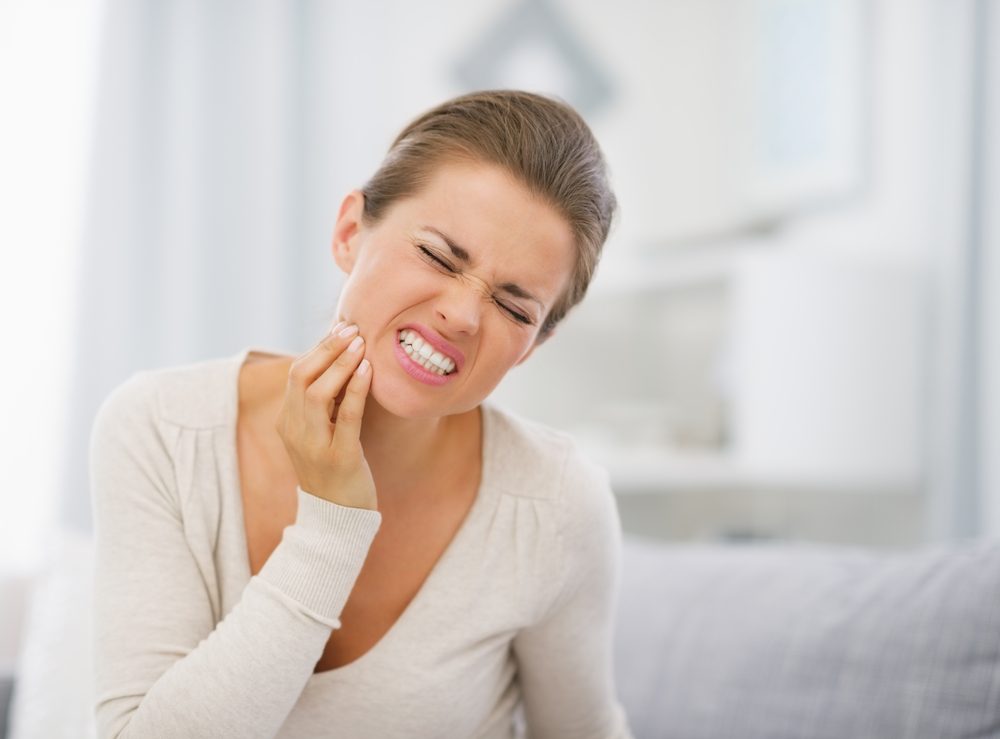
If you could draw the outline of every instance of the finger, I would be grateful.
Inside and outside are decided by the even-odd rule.
[[[301,418],[305,408],[305,391],[331,364],[351,343],[358,330],[357,325],[348,325],[337,332],[329,334],[321,339],[313,348],[296,358],[290,366],[286,388],[285,406],[289,413]]]
[[[335,420],[337,409],[342,402],[344,398],[347,388],[345,384],[337,395],[332,400],[329,410],[329,417],[331,421]]]
[[[334,448],[339,451],[348,453],[357,448],[360,442],[360,434],[363,415],[367,397],[371,386],[372,372],[369,361],[365,358],[353,373],[347,385],[345,394],[337,412],[333,443]]]
[[[363,337],[359,335],[352,339],[341,355],[330,366],[309,388],[309,394],[314,393],[318,401],[325,401],[326,420],[332,422],[335,418],[335,409],[343,399],[348,381],[365,354],[365,345]]]
[[[345,324],[341,323],[333,328],[330,333],[321,338],[313,347],[298,357],[292,364],[290,370],[295,371],[295,375],[303,386],[308,386],[326,369],[336,356],[345,349],[359,332],[357,324]]]
[[[331,420],[335,399],[347,383],[364,356],[364,339],[358,334],[332,363],[304,392],[305,400],[303,410],[304,426],[310,434],[316,434],[315,438],[324,438],[329,442]]]

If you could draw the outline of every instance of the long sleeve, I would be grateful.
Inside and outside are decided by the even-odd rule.
[[[552,597],[542,616],[530,626],[520,630],[512,642],[523,692],[525,716],[529,739],[631,739],[632,735],[623,709],[615,693],[613,673],[613,619],[621,562],[621,524],[606,472],[574,451],[568,456],[559,497],[561,527],[560,532],[559,580],[553,584]]]
[[[193,557],[182,517],[181,496],[189,493],[177,479],[170,452],[180,430],[161,422],[156,413],[154,375],[140,372],[115,390],[101,406],[93,424],[90,449],[90,479],[96,538],[94,645],[97,726],[99,737],[214,737],[272,737],[278,732],[308,681],[354,585],[381,522],[380,512],[336,505],[298,489],[298,515],[258,575],[253,577],[230,612],[216,625],[205,577]]]

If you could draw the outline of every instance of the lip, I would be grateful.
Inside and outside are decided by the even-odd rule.
[[[450,358],[455,362],[456,366],[455,372],[445,377],[450,377],[461,371],[465,362],[464,354],[456,347],[448,342],[435,332],[422,324],[416,323],[410,323],[402,326],[396,331],[397,341],[397,346],[399,345],[398,338],[398,333],[406,329],[411,329],[419,333],[424,340],[442,354]]]
[[[404,349],[400,341],[395,341],[394,353],[403,370],[411,377],[416,380],[428,385],[439,386],[443,385],[450,381],[457,373],[453,373],[449,375],[439,375],[426,369],[411,359]]]

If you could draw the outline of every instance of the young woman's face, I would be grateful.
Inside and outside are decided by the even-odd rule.
[[[358,324],[373,371],[371,397],[392,414],[411,418],[450,415],[474,408],[495,388],[507,371],[531,354],[544,318],[568,284],[575,257],[573,235],[567,220],[497,166],[464,162],[441,165],[420,193],[396,202],[373,227],[362,224],[363,195],[357,190],[345,197],[334,234],[333,251],[338,265],[349,275],[338,303],[338,318]]]

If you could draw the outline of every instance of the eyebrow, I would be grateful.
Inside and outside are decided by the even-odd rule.
[[[438,229],[431,226],[423,226],[422,229],[434,234],[444,241],[457,259],[466,265],[473,266],[474,263],[468,251],[454,242],[455,241]],[[544,310],[544,303],[531,293],[516,283],[508,282],[500,284],[496,288],[517,297],[535,302]]]

